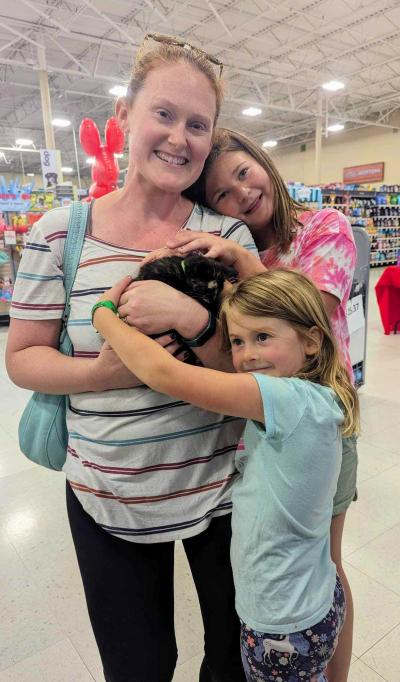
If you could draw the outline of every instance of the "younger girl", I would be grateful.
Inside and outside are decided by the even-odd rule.
[[[246,136],[236,131],[220,128],[215,132],[212,148],[200,178],[185,194],[218,212],[244,221],[249,227],[257,246],[262,263],[269,269],[280,267],[300,270],[310,278],[320,291],[343,360],[351,376],[352,370],[349,349],[349,333],[346,315],[346,307],[351,289],[356,260],[356,249],[351,226],[344,214],[330,207],[311,211],[290,197],[284,181],[266,150]],[[344,587],[347,605],[346,620],[335,655],[329,666],[329,682],[347,682],[351,660],[353,624],[353,605],[351,592],[342,561],[342,540],[347,510],[356,495],[357,449],[355,436],[343,439],[342,450],[342,464],[334,501],[331,528],[331,553]],[[167,243],[170,248],[182,247],[179,253],[184,256],[192,249],[200,248],[198,242],[192,241],[197,235],[180,233]],[[215,253],[206,254],[215,257]]]
[[[330,556],[330,526],[333,502],[341,461],[341,435],[352,435],[358,429],[358,401],[346,370],[341,363],[320,293],[307,277],[297,272],[279,269],[246,278],[229,291],[222,305],[221,318],[224,345],[231,348],[233,365],[238,374],[231,374],[181,363],[150,339],[122,322],[114,313],[121,294],[129,283],[127,277],[105,293],[93,310],[93,324],[130,370],[152,389],[211,411],[248,419],[244,440],[244,450],[237,452],[237,477],[233,490],[232,537],[231,555],[236,591],[236,607],[242,623],[241,636],[242,661],[248,681],[323,682],[326,667],[334,652],[345,615],[345,600],[342,585]]]

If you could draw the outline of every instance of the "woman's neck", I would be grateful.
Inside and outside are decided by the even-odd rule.
[[[134,186],[128,182],[123,188],[105,195],[97,200],[93,206],[92,219],[92,235],[117,246],[124,246],[128,248],[142,248],[146,250],[152,250],[163,247],[168,240],[180,229],[189,217],[193,207],[193,203],[178,193],[174,194],[160,191],[149,192],[143,191],[139,183]]]
[[[176,226],[181,225],[183,221],[191,211],[193,204],[179,192],[173,193],[162,190],[150,184],[141,177],[133,177],[137,174],[128,173],[125,184],[116,197],[116,209],[125,212],[136,217],[135,222],[140,223],[147,222],[155,222],[170,223]]]

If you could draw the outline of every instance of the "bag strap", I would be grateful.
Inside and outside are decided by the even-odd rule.
[[[80,259],[86,232],[87,222],[91,205],[89,202],[74,201],[71,206],[67,235],[64,247],[63,262],[64,285],[66,300],[62,319],[63,325],[60,337],[60,346],[63,341],[66,333],[66,328],[70,313],[70,297]]]

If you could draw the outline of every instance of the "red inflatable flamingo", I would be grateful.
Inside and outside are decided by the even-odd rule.
[[[124,135],[115,117],[112,117],[106,121],[105,130],[105,144],[102,144],[98,128],[92,119],[88,118],[83,119],[79,131],[79,137],[82,147],[86,153],[95,158],[95,162],[92,168],[92,178],[93,182],[89,190],[89,198],[98,198],[116,189],[119,172],[118,160],[114,158],[114,153],[122,153],[124,145]]]

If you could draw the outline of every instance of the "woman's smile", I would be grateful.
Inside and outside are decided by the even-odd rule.
[[[178,155],[174,155],[164,152],[160,150],[156,150],[154,153],[159,159],[168,164],[174,166],[181,166],[185,165],[190,162],[185,156]]]

